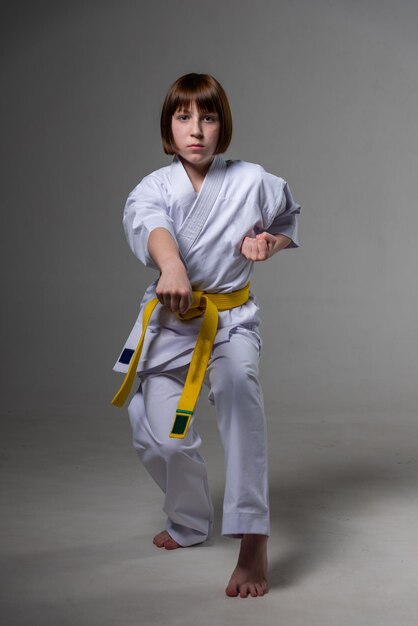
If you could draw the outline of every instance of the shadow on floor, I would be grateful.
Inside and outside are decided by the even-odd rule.
[[[400,489],[416,492],[417,486],[416,472],[404,472],[397,462],[389,464],[380,459],[355,460],[354,450],[352,458],[340,459],[334,467],[328,463],[324,467],[313,468],[308,472],[305,464],[302,475],[292,482],[282,486],[283,480],[271,480],[270,493],[272,529],[276,542],[280,544],[280,536],[285,539],[286,548],[281,556],[270,561],[269,572],[271,588],[291,586],[317,568],[320,563],[331,559],[334,552],[350,542],[353,531],[353,522],[377,503],[388,502],[383,506],[389,515],[392,508],[391,499],[397,495]],[[383,528],[386,523],[382,520]]]

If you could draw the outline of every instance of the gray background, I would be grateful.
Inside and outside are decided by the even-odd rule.
[[[144,175],[168,162],[160,147],[158,117],[164,92],[177,76],[190,71],[211,72],[224,84],[231,101],[235,125],[234,139],[226,156],[261,163],[266,169],[287,179],[302,208],[300,250],[285,252],[256,268],[253,286],[261,301],[264,324],[263,382],[268,406],[308,409],[363,407],[412,409],[416,404],[417,309],[416,246],[418,184],[416,175],[418,82],[418,6],[411,2],[300,0],[296,2],[160,2],[129,2],[14,3],[2,34],[2,192],[3,352],[3,406],[9,409],[67,404],[105,404],[120,379],[110,371],[136,315],[140,296],[155,275],[141,266],[125,244],[120,215],[127,194]]]
[[[416,624],[417,502],[417,284],[418,6],[414,0],[229,0],[115,1],[8,2],[1,23],[1,156],[2,388],[3,530],[5,624],[14,625],[197,624],[230,623],[340,626]],[[109,405],[121,378],[111,370],[135,318],[144,289],[155,276],[135,259],[125,241],[120,218],[127,194],[144,175],[170,161],[161,151],[158,114],[165,91],[175,78],[189,71],[213,73],[227,89],[236,128],[227,157],[256,162],[288,180],[296,200],[302,205],[299,250],[286,251],[256,266],[253,285],[262,306],[264,348],[261,374],[269,420],[272,488],[271,593],[261,603],[238,605],[222,596],[237,548],[219,536],[219,517],[214,545],[166,556],[149,545],[152,533],[161,529],[161,498],[131,450],[127,415]],[[200,421],[218,516],[223,486],[222,457],[212,415],[202,399]]]

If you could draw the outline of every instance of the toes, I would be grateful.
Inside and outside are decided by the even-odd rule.
[[[154,537],[153,542],[156,546],[160,548],[164,547],[168,550],[172,550],[181,546],[173,540],[167,531],[163,531]]]
[[[163,531],[155,536],[153,540],[154,545],[155,545],[158,547],[163,547],[164,545],[164,543],[167,538],[167,533],[164,532],[166,531]]]
[[[248,583],[240,586],[240,596],[244,598],[249,596],[254,597],[260,597],[264,595],[268,591],[267,587],[263,588],[263,585],[259,583]]]
[[[232,584],[230,583],[225,590],[227,596],[231,597],[235,597],[238,596],[238,587],[236,584]]]
[[[180,547],[172,538],[170,538],[166,540],[164,544],[164,548],[167,550],[173,550]]]
[[[258,596],[262,596],[264,595],[264,591],[262,585],[260,584],[256,584],[255,587]]]
[[[231,597],[235,597],[239,595],[242,598],[247,598],[248,596],[255,597],[261,597],[267,593],[268,589],[267,582],[259,583],[245,583],[239,584],[230,582],[225,590],[227,596]]]

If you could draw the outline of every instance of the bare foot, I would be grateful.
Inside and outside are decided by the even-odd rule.
[[[250,534],[244,534],[242,538],[239,556],[237,565],[226,588],[226,595],[235,597],[239,595],[240,597],[245,598],[249,595],[253,597],[262,596],[268,592],[267,573],[267,543],[268,537],[264,535]]]
[[[167,550],[173,550],[181,547],[169,534],[167,531],[162,531],[154,537],[153,542],[156,546],[160,548],[164,547]]]

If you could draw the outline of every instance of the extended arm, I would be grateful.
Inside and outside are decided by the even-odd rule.
[[[246,258],[253,261],[261,261],[266,260],[279,251],[287,247],[292,240],[287,236],[280,234],[275,235],[267,232],[262,232],[254,238],[248,237],[244,238],[241,248],[241,254]]]
[[[150,232],[148,240],[148,251],[152,258],[159,268],[161,273],[156,289],[156,294],[159,301],[173,312],[185,313],[190,306],[192,299],[191,293],[192,289],[187,274],[186,269],[180,257],[178,248],[174,239],[168,230],[161,227],[157,227]]]

